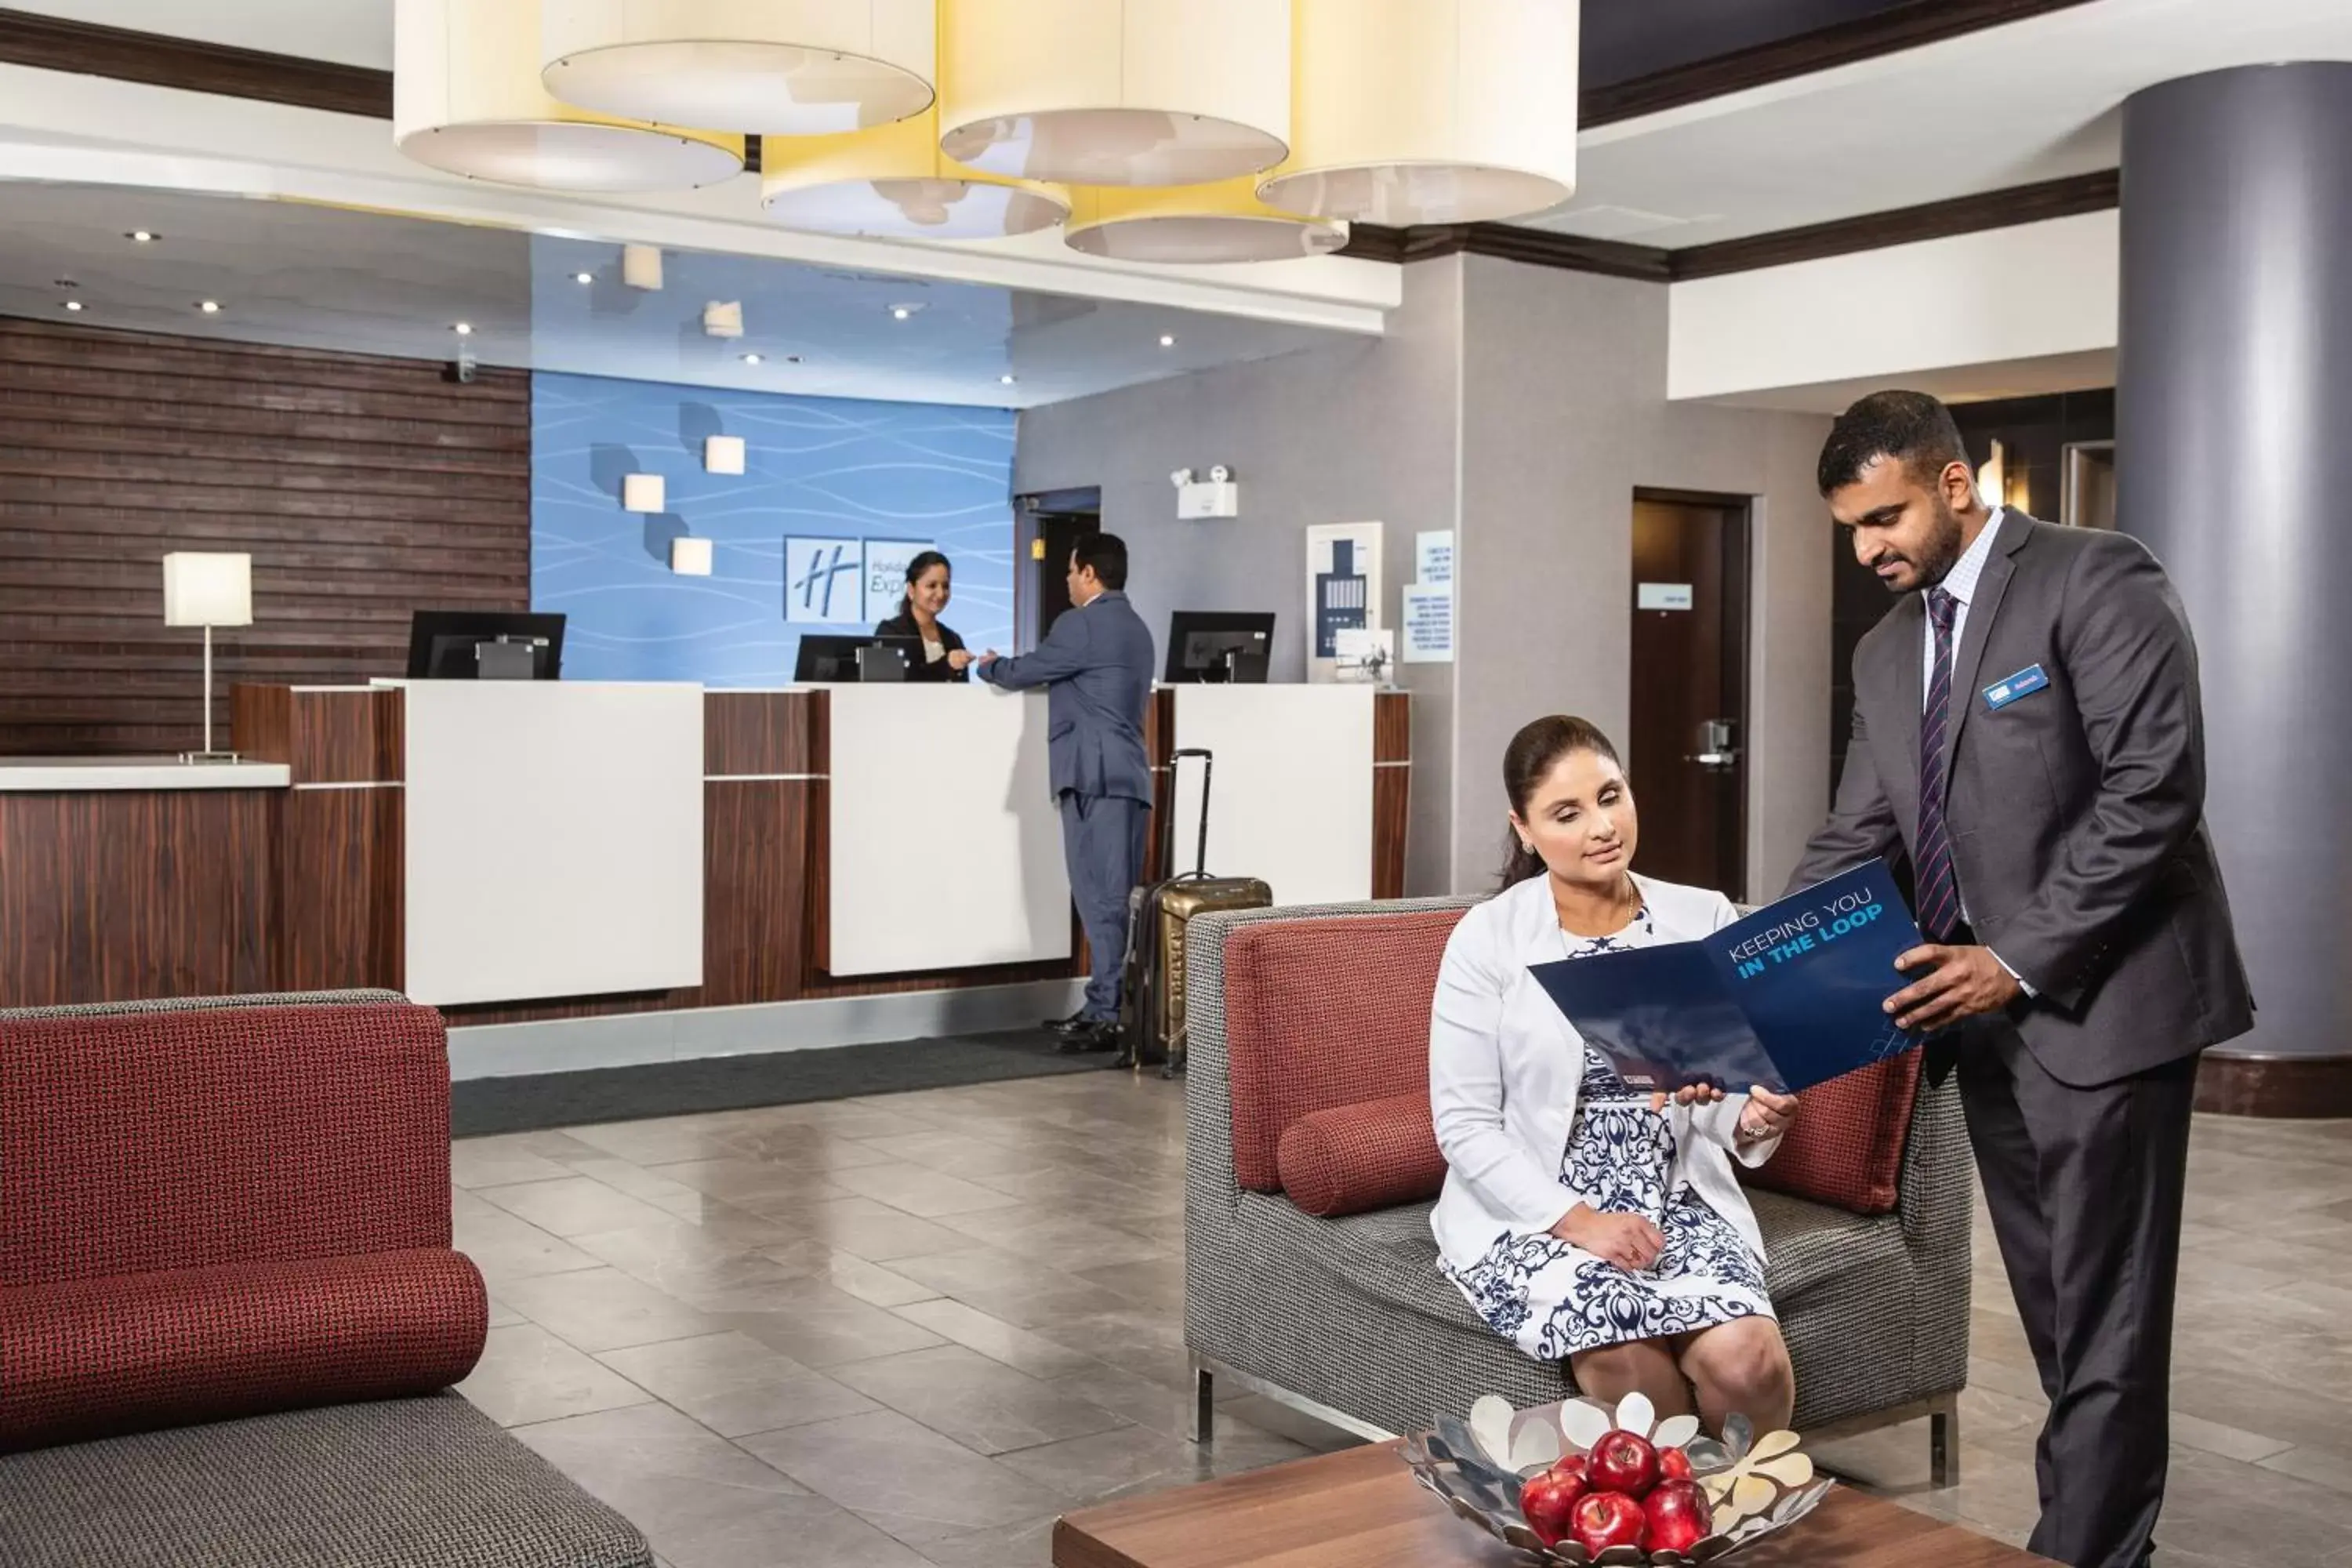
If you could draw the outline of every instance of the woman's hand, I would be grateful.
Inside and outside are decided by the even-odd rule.
[[[950,650],[945,656],[951,670],[960,673],[964,671],[974,662],[973,656],[967,650],[959,648]]]
[[[1703,1082],[1685,1086],[1670,1093],[1664,1091],[1654,1092],[1651,1098],[1651,1109],[1654,1113],[1663,1111],[1669,1103],[1685,1107],[1718,1103],[1726,1098],[1726,1092],[1720,1086]]]
[[[1654,1225],[1637,1215],[1595,1210],[1581,1202],[1552,1227],[1551,1234],[1628,1272],[1646,1270],[1655,1262],[1664,1246],[1664,1236]]]
[[[1758,1087],[1750,1089],[1747,1107],[1740,1119],[1737,1136],[1744,1142],[1760,1142],[1785,1133],[1795,1119],[1799,1109],[1799,1098],[1793,1095],[1783,1095]]]

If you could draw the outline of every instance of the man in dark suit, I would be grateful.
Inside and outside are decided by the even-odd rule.
[[[1926,944],[1898,964],[1913,982],[1887,1003],[1905,1026],[1930,1033],[1929,1072],[1958,1071],[1973,1145],[2009,1279],[2051,1407],[2036,1454],[2042,1512],[2032,1550],[2079,1568],[2138,1568],[2148,1561],[2167,1471],[2168,1373],[2183,1188],[2198,1053],[2252,1027],[2252,1001],[2218,868],[2201,821],[2205,763],[2195,648],[2182,606],[2160,565],[2137,541],[2116,533],[2051,526],[1983,501],[1949,411],[1926,395],[1887,391],[1857,402],[1836,424],[1820,461],[1819,486],[1862,562],[1901,598],[1856,648],[1853,740],[1833,808],[1794,875],[1792,889],[1875,857],[1907,851]]]
[[[1004,689],[1049,687],[1048,731],[1052,786],[1060,806],[1069,880],[1091,952],[1091,973],[1080,1011],[1047,1026],[1061,1036],[1065,1052],[1110,1050],[1116,1044],[1129,893],[1142,877],[1153,784],[1141,734],[1155,667],[1152,637],[1123,592],[1127,577],[1127,549],[1117,536],[1100,532],[1080,538],[1069,562],[1067,582],[1073,608],[1058,616],[1037,651],[1016,658],[988,650],[976,664],[982,679]]]

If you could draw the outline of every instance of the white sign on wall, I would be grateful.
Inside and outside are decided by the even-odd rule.
[[[1383,524],[1377,522],[1311,525],[1307,531],[1307,649],[1309,680],[1322,682],[1335,680],[1338,659],[1337,637],[1343,630],[1378,628],[1381,623]]]
[[[1423,586],[1450,585],[1454,581],[1454,534],[1451,530],[1416,532],[1416,582]]]
[[[877,625],[898,614],[905,591],[907,568],[916,556],[935,547],[929,542],[867,540],[864,546],[864,620]]]
[[[788,624],[852,625],[866,619],[863,542],[854,539],[786,539],[784,559],[785,617]]]
[[[1409,585],[1403,589],[1402,615],[1404,634],[1403,662],[1450,662],[1454,657],[1454,596],[1452,584],[1432,585],[1426,584]]]

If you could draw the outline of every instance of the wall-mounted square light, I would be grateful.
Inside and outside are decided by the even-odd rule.
[[[704,458],[706,471],[715,474],[740,476],[746,471],[746,443],[743,437],[719,435],[706,437]]]
[[[740,339],[744,333],[742,305],[739,302],[712,301],[707,304],[703,315],[703,327],[706,334],[713,338],[727,339]]]
[[[656,246],[629,245],[624,247],[624,281],[630,288],[656,292],[664,287],[663,252]]]
[[[631,512],[659,513],[666,510],[666,487],[663,476],[651,474],[631,474],[625,477],[623,497],[625,509]]]
[[[710,539],[688,536],[672,539],[670,548],[670,567],[674,574],[683,575],[709,576],[712,574],[713,558],[713,542]]]

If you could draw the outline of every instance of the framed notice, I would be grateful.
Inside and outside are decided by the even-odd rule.
[[[1337,679],[1339,636],[1344,631],[1378,629],[1381,620],[1382,524],[1378,522],[1313,525],[1306,531],[1309,680],[1327,683]]]

